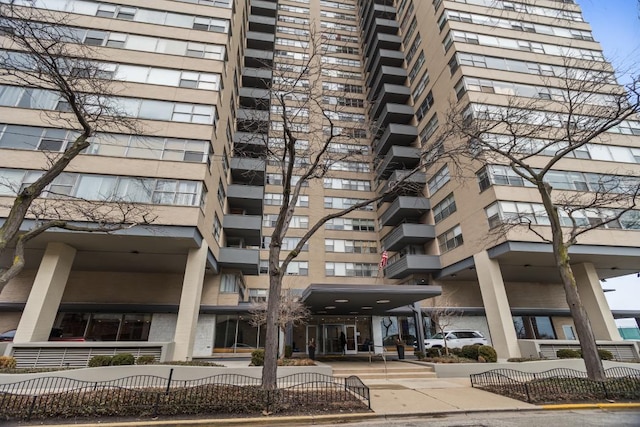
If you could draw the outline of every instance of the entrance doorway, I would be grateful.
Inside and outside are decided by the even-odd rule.
[[[334,324],[323,324],[322,354],[357,354],[356,325]]]

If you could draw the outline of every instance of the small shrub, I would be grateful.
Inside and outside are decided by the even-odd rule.
[[[462,349],[460,348],[449,348],[449,353],[456,356],[462,356]],[[444,354],[444,349],[440,349],[441,353]]]
[[[225,365],[223,365],[217,364],[213,362],[211,362],[200,360],[192,360],[188,361],[172,361],[162,362],[158,364],[165,365],[188,366],[211,366],[215,367],[220,366],[220,367]]]
[[[251,365],[254,366],[263,366],[264,364],[264,350],[262,349],[257,349],[251,352]]]
[[[472,363],[477,362],[477,360],[473,360],[453,355],[448,356],[428,357],[424,360],[432,363]]]
[[[430,349],[426,349],[426,357],[440,357],[444,352],[444,350],[439,348],[428,348]]]
[[[111,365],[112,357],[113,356],[103,355],[96,355],[91,358],[88,363],[88,367],[98,367],[107,366]]]
[[[414,351],[414,355],[418,360],[424,359],[425,355],[425,353],[421,351],[417,350]]]
[[[571,349],[561,349],[557,350],[556,355],[559,359],[565,359],[580,358],[581,356],[580,351]]]
[[[477,348],[479,358],[482,357],[486,362],[493,363],[497,362],[497,354],[496,350],[492,347],[487,345],[482,345]]]
[[[16,368],[17,364],[16,360],[14,357],[8,356],[0,356],[0,368],[2,368],[11,369]]]
[[[477,360],[479,355],[478,350],[480,346],[476,345],[466,345],[462,347],[460,356],[461,356],[468,359]]]
[[[601,360],[613,360],[614,358],[613,354],[608,350],[604,349],[598,349],[598,353]]]
[[[111,363],[112,366],[130,365],[134,365],[135,363],[135,358],[132,354],[128,353],[120,353],[122,354],[117,354],[112,358]]]
[[[515,358],[511,358],[507,359],[507,362],[520,362],[537,361],[544,360],[544,359],[536,357],[513,357]]]
[[[156,361],[155,357],[151,355],[142,355],[144,356],[139,356],[136,361],[136,364],[141,365],[147,365],[154,364]]]
[[[293,349],[292,346],[286,344],[284,350],[285,358],[291,358],[293,353]]]
[[[283,359],[278,359],[278,366],[314,366],[315,364],[316,363],[312,360],[307,358],[281,358]]]

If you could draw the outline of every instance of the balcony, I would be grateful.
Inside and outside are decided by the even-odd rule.
[[[259,157],[264,156],[267,147],[266,143],[267,135],[258,133],[248,132],[235,132],[233,137],[234,147],[234,155],[238,156]]]
[[[231,160],[230,165],[232,177],[235,184],[240,184],[260,186],[264,185],[265,175],[265,161],[259,158],[245,157],[232,157]]]
[[[380,114],[378,118],[378,126],[385,127],[392,123],[405,124],[409,124],[412,120],[414,116],[414,112],[413,107],[407,105],[401,104],[396,104],[390,103],[385,105]]]
[[[259,246],[261,242],[261,225],[262,217],[257,215],[243,215],[225,214],[223,220],[223,228],[224,232],[227,237],[243,239],[246,245],[251,246]]]
[[[375,169],[377,172],[377,179],[379,180],[388,178],[395,170],[402,169],[412,169],[419,164],[421,151],[420,149],[412,147],[392,146],[391,150],[386,155],[376,166]]]
[[[375,103],[371,108],[369,114],[376,119],[380,114],[380,112],[385,105],[389,103],[407,104],[411,96],[411,92],[410,88],[402,85],[384,84],[381,89],[381,91],[377,97]]]
[[[381,137],[374,144],[374,152],[379,156],[387,153],[391,146],[408,146],[418,137],[418,131],[416,127],[412,125],[406,125],[391,123],[385,130]]]
[[[375,37],[365,48],[366,56],[369,57],[373,57],[376,52],[381,49],[387,49],[391,50],[400,51],[401,49],[402,40],[400,36],[391,34],[377,33]]]
[[[398,226],[385,236],[382,240],[382,245],[386,250],[397,251],[409,245],[421,245],[427,243],[435,238],[435,231],[434,226],[426,224],[415,224],[405,223]]]
[[[275,17],[263,16],[253,14],[248,17],[249,29],[250,31],[254,31],[266,33],[275,33],[276,21]]]
[[[248,49],[269,50],[273,50],[275,41],[275,35],[273,34],[253,31],[247,31],[246,36],[246,46]]]
[[[238,89],[239,101],[239,105],[244,108],[264,110],[269,110],[270,97],[271,95],[269,90],[260,88],[248,87],[242,87]]]
[[[374,94],[373,99],[375,99],[380,91],[383,84],[388,83],[398,85],[404,85],[408,77],[406,69],[399,67],[382,66],[378,69],[374,69],[367,77],[366,83]]]
[[[260,186],[244,185],[232,184],[227,187],[227,199],[230,209],[240,209],[249,215],[262,215],[263,207],[264,187]]]
[[[268,89],[271,85],[272,76],[272,72],[270,69],[245,67],[242,71],[242,86],[247,87],[251,87],[264,89]]]
[[[401,196],[393,201],[379,218],[380,226],[395,226],[406,220],[413,221],[417,220],[430,210],[430,203],[428,199],[424,197],[419,197]]]
[[[256,49],[245,49],[244,56],[244,64],[246,67],[257,68],[271,68],[273,64],[273,51],[268,51]]]
[[[272,17],[276,18],[277,4],[276,2],[259,0],[250,0],[250,11],[252,15],[258,15]]]
[[[381,49],[374,58],[368,58],[367,62],[366,71],[370,73],[372,69],[377,69],[382,66],[401,67],[403,66],[405,58],[403,53],[399,51],[385,49]]]
[[[419,171],[412,173],[412,171],[406,170],[395,170],[386,181],[380,181],[377,189],[378,195],[396,185],[398,185],[394,192],[385,196],[380,202],[390,202],[394,200],[399,196],[421,196],[426,183],[426,175]]]
[[[434,273],[440,270],[441,266],[439,257],[434,255],[406,255],[391,264],[388,264],[384,271],[386,277],[390,279],[402,279],[414,274],[429,274]]]
[[[259,271],[259,250],[255,249],[239,248],[221,247],[219,253],[218,265],[222,268],[240,270],[245,275],[258,275]]]

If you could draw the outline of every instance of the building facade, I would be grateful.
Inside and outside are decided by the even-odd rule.
[[[512,98],[545,97],[569,56],[585,66],[600,62],[614,78],[577,5],[570,1],[511,2],[488,0],[341,0],[169,0],[139,1],[37,0],[33,7],[67,15],[79,42],[92,46],[128,111],[142,123],[140,135],[101,131],[52,185],[51,193],[89,199],[115,195],[147,206],[157,219],[149,226],[138,226],[108,234],[49,231],[28,245],[26,269],[0,293],[0,331],[18,329],[7,353],[28,360],[59,351],[60,344],[45,343],[53,327],[65,336],[87,340],[73,345],[93,351],[125,347],[171,360],[244,352],[263,345],[264,331],[250,324],[250,304],[268,299],[268,249],[282,196],[282,165],[273,154],[282,142],[283,129],[293,129],[303,148],[338,133],[329,151],[335,154],[321,179],[310,180],[303,190],[282,251],[293,249],[301,236],[323,216],[375,196],[396,182],[403,181],[402,191],[328,222],[315,233],[288,269],[283,285],[310,306],[313,314],[306,325],[289,330],[283,340],[302,353],[311,337],[317,339],[317,354],[365,351],[365,344],[393,345],[398,336],[410,344],[434,331],[429,316],[446,307],[451,327],[479,330],[489,338],[502,358],[532,355],[539,340],[575,341],[575,333],[550,247],[533,234],[515,231],[494,240],[490,228],[515,209],[536,210],[537,196],[499,165],[483,168],[466,180],[455,179],[446,164],[406,177],[437,139],[451,105],[502,106]],[[50,153],[62,152],[75,134],[67,126],[46,119],[46,111],[60,110],[57,96],[6,81],[0,88],[0,177],[0,218],[20,187],[36,180]],[[573,247],[572,258],[580,290],[598,341],[622,341],[598,280],[638,271],[638,223],[631,219],[618,225],[595,230]],[[621,171],[640,177],[640,121],[628,120],[565,162],[557,175],[570,191],[589,191],[589,176]],[[26,217],[25,232],[36,218]],[[0,262],[8,266],[9,253]]]

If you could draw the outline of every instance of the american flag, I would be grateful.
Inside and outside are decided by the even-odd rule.
[[[382,252],[382,254],[381,259],[379,265],[379,270],[384,269],[382,268],[386,267],[388,260],[388,253],[386,250]]]

